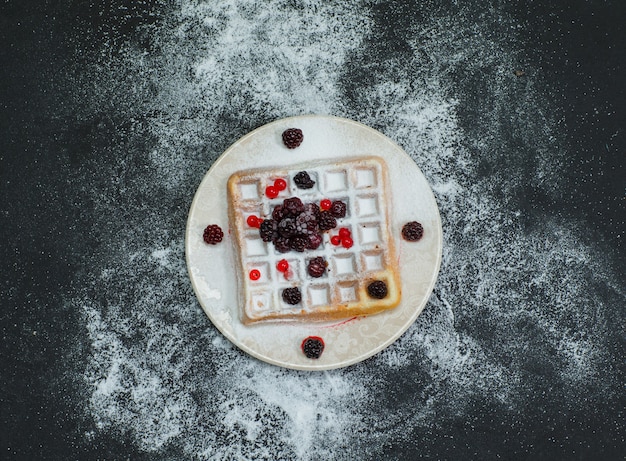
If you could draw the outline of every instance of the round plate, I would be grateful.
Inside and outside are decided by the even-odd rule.
[[[436,201],[426,179],[413,160],[397,145],[378,131],[353,121],[336,117],[311,115],[282,119],[258,128],[237,141],[217,160],[204,177],[195,195],[188,218],[186,233],[186,259],[191,280],[200,304],[212,322],[230,341],[249,354],[268,363],[289,368],[307,370],[323,370],[351,365],[372,356],[392,343],[415,321],[427,302],[437,278],[442,254],[442,229]],[[228,220],[227,182],[232,173],[252,168],[282,167],[323,159],[347,159],[372,155],[382,158],[388,165],[391,198],[390,227],[395,242],[402,289],[401,302],[396,308],[374,315],[327,323],[309,322],[286,322],[262,323],[246,326],[241,323],[233,230]],[[325,342],[325,350],[319,359],[308,359],[301,350],[301,343],[307,336],[320,336]],[[284,130],[292,127],[301,128],[305,136],[302,145],[292,151],[283,146],[281,136]],[[419,242],[407,242],[401,236],[401,229],[406,222],[415,220],[423,224],[425,234]],[[208,224],[218,224],[226,235],[219,245],[207,245],[203,240],[203,231]]]

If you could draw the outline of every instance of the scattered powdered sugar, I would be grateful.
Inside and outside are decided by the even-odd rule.
[[[576,225],[528,208],[517,198],[525,186],[507,179],[519,177],[557,196],[560,150],[538,81],[528,77],[524,89],[512,74],[517,58],[515,28],[501,35],[487,34],[489,19],[478,19],[467,9],[449,12],[433,10],[430,18],[412,27],[405,56],[385,55],[373,42],[379,26],[370,10],[350,2],[253,2],[233,0],[207,3],[184,1],[151,31],[152,52],[124,44],[114,58],[89,75],[99,83],[89,98],[92,110],[102,101],[112,97],[122,115],[145,114],[135,127],[138,136],[153,138],[153,145],[138,144],[123,169],[119,167],[120,147],[97,165],[112,181],[91,182],[94,166],[85,165],[77,182],[88,184],[96,221],[90,235],[100,235],[104,244],[91,257],[82,296],[73,301],[84,314],[90,345],[89,364],[83,376],[92,389],[88,410],[95,425],[88,438],[107,432],[129,434],[139,449],[149,453],[179,453],[181,459],[376,459],[398,444],[411,447],[411,435],[427,438],[449,421],[472,416],[477,400],[518,416],[546,387],[547,378],[561,387],[556,401],[593,401],[621,391],[615,380],[601,380],[602,370],[615,359],[607,348],[613,326],[608,314],[626,295],[595,249],[581,244]],[[302,113],[328,113],[347,116],[380,129],[407,150],[428,177],[440,206],[445,236],[441,274],[428,306],[412,327],[392,346],[365,362],[346,369],[314,374],[285,370],[252,359],[229,343],[209,322],[196,301],[186,272],[183,237],[187,210],[202,174],[226,147],[249,130],[275,118]],[[517,116],[524,118],[514,130],[524,151],[516,155],[501,120]],[[348,98],[345,79],[360,76],[357,94]],[[484,86],[478,103],[472,86],[478,73]],[[110,82],[127,81],[127,93],[116,95]],[[134,86],[149,85],[152,97],[144,97]],[[482,172],[484,162],[495,166],[491,175]],[[512,21],[500,11],[492,21]],[[475,106],[477,122],[466,122]]]

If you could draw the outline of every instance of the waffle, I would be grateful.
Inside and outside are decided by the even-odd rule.
[[[228,182],[228,196],[229,216],[234,233],[236,249],[241,299],[241,319],[244,324],[275,320],[327,321],[372,314],[396,307],[400,300],[400,287],[397,264],[388,218],[391,199],[387,183],[387,169],[383,160],[376,157],[363,157],[355,159],[302,164],[287,168],[241,171],[232,175]],[[316,250],[278,252],[272,242],[263,242],[258,228],[251,227],[246,220],[251,214],[262,219],[270,218],[275,207],[289,197],[298,197],[305,203],[320,203],[322,199],[340,200],[347,204],[346,217],[337,219],[337,228],[322,233],[323,242]],[[328,264],[324,276],[317,278],[310,276],[307,271],[308,260],[322,256]],[[341,228],[349,228],[354,245],[349,248],[332,244],[330,240]],[[299,189],[292,178],[300,171],[306,171],[316,183],[311,189]],[[297,286],[301,293],[301,301],[295,305],[286,304],[282,296],[283,289]],[[387,295],[378,300],[367,292],[370,283],[381,280],[387,285]],[[264,190],[279,178],[285,179],[287,186],[276,198],[268,198]],[[286,259],[290,267],[286,273],[277,270],[277,262]],[[258,279],[253,281],[249,275],[251,271],[257,271]]]

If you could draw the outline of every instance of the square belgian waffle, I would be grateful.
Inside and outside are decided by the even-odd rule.
[[[387,184],[387,169],[383,160],[376,157],[360,157],[355,159],[301,164],[293,167],[243,171],[233,174],[228,181],[229,216],[234,229],[242,308],[242,320],[244,324],[272,320],[333,320],[372,314],[395,307],[400,302],[400,287],[396,256],[389,226],[390,193]],[[303,203],[314,203],[319,206],[322,200],[341,201],[348,205],[345,217],[337,219],[337,227],[322,233],[323,243],[314,250],[279,252],[272,242],[263,241],[258,228],[249,225],[248,217],[252,215],[262,220],[271,218],[273,209],[286,199],[298,196]],[[321,256],[327,263],[326,272],[320,277],[312,277],[307,270],[308,261]],[[342,228],[348,229],[353,243],[349,248],[331,243],[331,239]],[[300,171],[306,171],[315,183],[310,189],[299,189],[293,178]],[[285,302],[282,295],[284,289],[298,287],[302,300],[294,306]],[[268,197],[265,190],[278,179],[285,180],[286,188],[275,197]],[[383,282],[387,290],[381,300],[368,289],[372,282]],[[278,261],[287,260],[289,270],[284,272],[277,268]]]

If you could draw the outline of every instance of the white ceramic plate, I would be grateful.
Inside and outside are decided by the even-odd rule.
[[[212,322],[230,341],[249,354],[268,363],[289,368],[307,370],[325,370],[354,364],[375,354],[391,344],[414,322],[426,304],[436,281],[442,255],[442,229],[436,201],[424,176],[415,163],[399,146],[377,131],[354,121],[335,117],[310,115],[282,119],[260,127],[237,141],[217,160],[204,177],[195,195],[188,218],[186,233],[186,259],[191,280],[200,304]],[[379,314],[331,323],[304,323],[290,322],[268,323],[246,326],[241,323],[235,258],[234,235],[228,220],[227,181],[231,174],[244,169],[295,165],[315,160],[361,157],[371,155],[383,158],[388,166],[391,197],[390,229],[395,241],[402,288],[401,302],[396,308]],[[320,359],[309,359],[302,352],[301,343],[307,336],[319,336],[326,342],[324,351]],[[293,127],[302,129],[305,137],[302,145],[292,150],[283,147],[281,135],[284,130]],[[407,242],[401,236],[402,226],[409,221],[419,221],[424,226],[424,236],[419,242]],[[226,232],[223,241],[217,245],[207,245],[203,240],[203,231],[208,224],[217,224]]]

